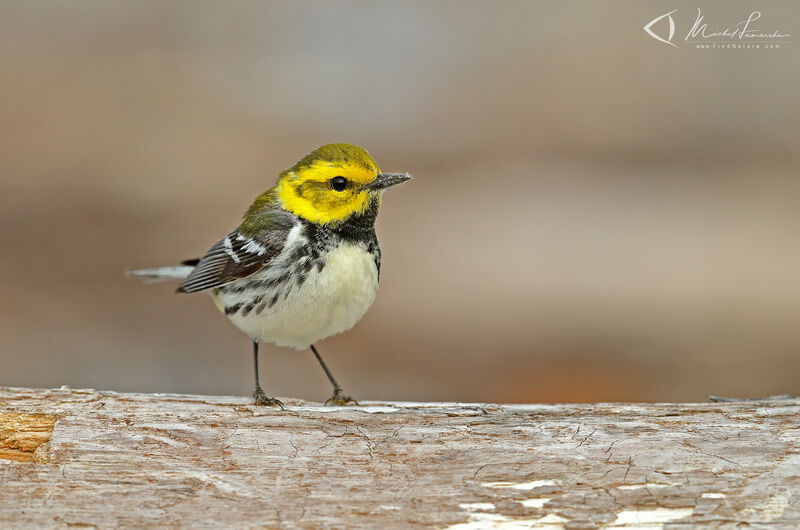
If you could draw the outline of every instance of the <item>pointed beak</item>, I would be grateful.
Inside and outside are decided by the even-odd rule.
[[[379,191],[404,182],[412,178],[412,176],[408,173],[380,173],[374,180],[365,186],[365,188],[371,191]]]

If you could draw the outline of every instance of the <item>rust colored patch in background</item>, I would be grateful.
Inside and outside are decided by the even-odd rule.
[[[0,412],[0,459],[12,460],[25,462],[34,461],[43,464],[46,460],[41,451],[36,451],[49,441],[57,418],[53,416],[42,414],[33,414],[10,412]]]

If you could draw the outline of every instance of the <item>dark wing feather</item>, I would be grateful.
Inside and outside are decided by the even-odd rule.
[[[199,261],[191,273],[178,288],[176,291],[190,293],[210,289],[251,275],[261,269],[280,253],[285,243],[291,224],[283,223],[274,227],[260,237],[247,237],[242,235],[237,231],[232,232],[213,246]]]
[[[259,196],[247,212],[240,228],[232,232],[218,242],[195,264],[194,259],[186,263],[196,265],[194,269],[178,288],[178,292],[195,292],[213,288],[251,275],[261,269],[277,256],[284,247],[290,231],[298,221],[296,216],[280,207],[274,188]]]

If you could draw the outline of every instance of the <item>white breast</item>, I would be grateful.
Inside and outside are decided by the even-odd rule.
[[[232,323],[255,340],[303,349],[321,339],[348,330],[358,322],[373,303],[378,285],[378,271],[372,255],[360,244],[343,242],[325,255],[325,265],[320,272],[315,266],[309,271],[306,279],[299,288],[295,284],[286,296],[282,296],[273,306],[258,314],[253,311],[244,317],[237,313],[231,316]]]

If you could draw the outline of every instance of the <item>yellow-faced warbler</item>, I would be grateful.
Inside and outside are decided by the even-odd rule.
[[[284,407],[280,401],[266,396],[258,383],[258,346],[261,341],[302,349],[310,348],[335,389],[327,403],[345,404],[354,400],[346,396],[317,351],[314,342],[350,329],[363,316],[374,300],[378,285],[381,255],[374,226],[383,191],[412,177],[406,173],[382,173],[374,159],[362,147],[340,143],[320,147],[280,174],[277,184],[259,196],[247,210],[240,225],[210,248],[202,258],[186,261],[182,265],[130,271],[130,275],[144,278],[182,280],[178,293],[210,292],[218,308],[242,331],[252,339],[255,380],[255,404]]]

